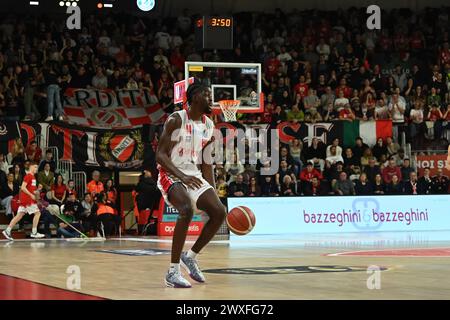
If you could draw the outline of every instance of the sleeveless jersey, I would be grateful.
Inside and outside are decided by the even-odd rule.
[[[174,113],[179,115],[181,119],[181,126],[179,130],[175,130],[171,139],[177,142],[172,150],[171,159],[174,165],[181,171],[187,175],[197,175],[201,174],[200,170],[198,169],[197,164],[201,164],[203,160],[202,152],[204,147],[212,138],[214,131],[214,125],[213,121],[203,114],[201,121],[195,121],[189,118],[188,112],[185,109]]]

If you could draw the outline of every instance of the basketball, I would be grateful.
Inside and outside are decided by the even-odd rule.
[[[234,234],[242,236],[247,234],[251,232],[255,225],[256,221],[254,213],[247,207],[243,206],[239,206],[232,209],[228,214],[226,218],[226,221],[229,228]]]

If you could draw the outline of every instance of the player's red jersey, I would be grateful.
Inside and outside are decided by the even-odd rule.
[[[29,173],[24,177],[23,182],[27,183],[26,189],[31,193],[34,195],[36,190],[37,190],[37,182],[34,174]],[[19,197],[20,205],[23,206],[27,206],[38,203],[36,201],[32,199],[29,195],[22,191],[19,192]]]

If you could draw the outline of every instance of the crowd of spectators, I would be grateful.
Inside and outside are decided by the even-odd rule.
[[[265,94],[265,110],[263,114],[243,116],[242,121],[275,123],[286,120],[296,121],[365,120],[390,119],[395,123],[395,139],[400,131],[406,131],[409,141],[419,144],[425,137],[440,139],[450,127],[449,81],[450,77],[449,8],[424,9],[418,13],[404,8],[383,13],[382,30],[370,30],[366,28],[367,15],[364,9],[352,9],[322,12],[311,10],[285,13],[277,9],[274,14],[242,13],[235,15],[235,51],[209,51],[196,48],[193,23],[196,17],[186,10],[177,18],[146,19],[123,15],[104,15],[101,20],[92,13],[83,21],[82,30],[68,31],[65,27],[65,21],[48,17],[4,16],[0,25],[0,74],[2,78],[0,86],[0,108],[3,119],[48,120],[65,118],[60,95],[67,87],[84,88],[148,88],[157,95],[165,111],[169,113],[180,107],[173,105],[173,82],[184,79],[184,61],[259,62],[263,64],[263,90]],[[248,81],[243,77],[231,81]]]
[[[381,138],[376,145],[371,148],[358,136],[353,148],[341,148],[339,139],[335,139],[331,145],[327,146],[314,137],[311,146],[304,145],[301,140],[295,139],[289,144],[280,146],[280,166],[278,172],[273,175],[262,174],[262,168],[268,164],[258,160],[256,164],[248,164],[249,155],[246,150],[244,165],[238,160],[231,164],[217,165],[216,169],[217,185],[217,195],[225,202],[226,197],[291,196],[316,196],[337,195],[341,196],[356,195],[413,195],[450,194],[450,181],[441,168],[437,172],[433,177],[430,173],[430,168],[424,168],[423,173],[419,178],[417,168],[412,167],[412,161],[406,155],[404,150],[389,137],[385,144]],[[238,158],[237,149],[231,157]]]
[[[280,146],[280,170],[273,176],[259,176],[261,165],[231,163],[217,166],[218,195],[223,199],[228,196],[261,196],[380,194],[431,194],[448,192],[448,178],[440,173],[432,178],[427,171],[420,178],[399,146],[399,133],[404,132],[415,148],[421,148],[425,139],[447,139],[450,128],[450,81],[449,8],[427,9],[416,12],[406,9],[383,12],[382,30],[368,30],[365,25],[367,15],[364,9],[352,8],[328,12],[305,11],[235,14],[235,49],[230,51],[211,51],[196,49],[193,22],[196,18],[186,10],[177,18],[146,19],[123,15],[86,16],[79,31],[67,31],[64,20],[51,17],[4,16],[0,21],[0,120],[42,121],[63,120],[62,94],[67,88],[130,89],[147,88],[155,93],[166,113],[170,113],[181,107],[173,104],[173,83],[184,79],[184,61],[260,62],[263,66],[264,113],[240,116],[239,121],[246,123],[264,122],[274,125],[287,120],[297,122],[372,120],[393,120],[394,137],[368,147],[358,138],[353,148],[344,148],[338,140],[328,147],[315,138],[310,145],[303,145],[303,141],[295,139],[291,144]],[[67,205],[85,229],[97,223],[85,218],[95,205],[96,217],[99,203],[108,221],[116,225],[114,204],[116,197],[112,180],[102,183],[97,172],[87,187],[87,195],[76,194],[72,181],[64,181],[58,173],[51,152],[42,153],[35,142],[26,146],[18,139],[8,157],[0,155],[1,203],[11,213],[8,199],[15,195],[30,161],[39,163],[38,181],[42,189],[43,199],[53,206]]]
[[[75,181],[70,179],[65,181],[63,172],[58,172],[56,162],[53,158],[53,153],[51,149],[46,150],[44,157],[42,151],[35,141],[31,141],[25,149],[20,138],[15,141],[12,150],[8,155],[0,154],[0,195],[1,205],[5,210],[5,215],[11,218],[16,214],[17,208],[18,195],[25,175],[31,163],[39,164],[38,174],[36,174],[38,206],[41,212],[40,222],[42,223],[44,233],[47,237],[51,237],[50,225],[55,225],[58,237],[79,237],[80,233],[76,231],[64,221],[68,222],[83,233],[93,235],[101,234],[110,235],[118,233],[121,218],[116,206],[118,192],[112,179],[106,179],[104,184],[100,178],[100,172],[96,171],[92,172],[92,180],[83,188],[85,194],[79,194]],[[27,219],[21,221],[22,226]]]

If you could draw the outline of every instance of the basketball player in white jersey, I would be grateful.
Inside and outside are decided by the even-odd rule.
[[[177,288],[188,288],[192,286],[183,276],[180,270],[180,264],[189,274],[192,279],[201,283],[205,282],[205,278],[200,269],[197,262],[197,256],[204,247],[209,243],[224,221],[226,211],[215,192],[214,170],[211,163],[205,163],[204,158],[211,155],[203,154],[204,149],[213,139],[214,124],[206,115],[212,112],[211,106],[212,102],[210,89],[202,85],[192,84],[186,92],[189,109],[173,113],[167,120],[159,142],[156,158],[159,172],[158,186],[167,203],[178,210],[179,215],[174,232],[171,256],[171,264],[165,279],[166,286]],[[207,213],[209,218],[196,242],[190,250],[182,253],[189,225],[193,216],[195,207]]]

